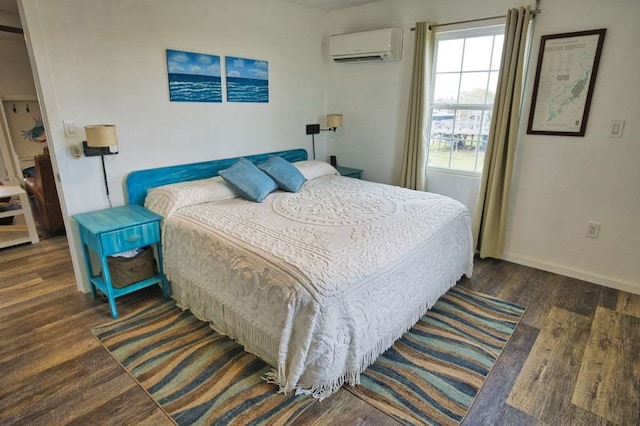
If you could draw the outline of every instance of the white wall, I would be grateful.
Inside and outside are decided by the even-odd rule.
[[[35,94],[35,88],[26,46],[23,38],[18,35],[13,36],[7,36],[4,38],[0,38],[0,96],[15,95]]]
[[[585,137],[581,138],[525,135],[524,125],[520,134],[505,258],[520,263],[635,292],[640,294],[640,166],[640,144],[637,139],[640,110],[640,86],[636,82],[640,58],[638,52],[640,4],[637,0],[565,0],[541,2],[542,14],[535,19],[532,59],[535,65],[541,35],[601,28],[608,28]],[[329,33],[343,33],[395,26],[404,28],[403,60],[395,63],[329,64],[328,110],[345,114],[345,126],[329,139],[329,153],[337,155],[339,164],[363,168],[366,179],[395,184],[399,179],[412,59],[414,33],[408,30],[418,21],[449,22],[504,14],[507,8],[526,4],[520,0],[431,0],[388,0],[329,13]],[[607,134],[612,119],[627,120],[622,139],[608,139]],[[602,222],[600,237],[596,240],[585,238],[586,224],[590,220]],[[524,102],[524,118],[528,116],[534,72],[530,72]],[[431,182],[437,186],[446,185],[442,179]],[[466,187],[459,191],[462,198],[469,192]]]
[[[507,240],[507,258],[512,260],[640,293],[640,167],[640,144],[638,140],[640,109],[640,87],[637,83],[637,70],[640,65],[638,45],[640,30],[637,19],[640,15],[640,3],[636,0],[597,1],[573,0],[542,5],[548,11],[536,23],[537,43],[540,35],[607,27],[607,32],[590,111],[585,138],[547,137],[522,134],[522,142],[518,157],[519,164],[512,206],[513,213]],[[623,139],[608,138],[611,120],[626,120]],[[585,238],[586,223],[591,220],[602,222],[600,237],[596,240]],[[527,117],[530,94],[527,98]],[[536,43],[535,58],[539,52]]]
[[[123,181],[127,173],[134,170],[300,147],[311,148],[311,139],[304,134],[304,124],[317,122],[325,114],[326,84],[326,63],[322,53],[325,13],[281,1],[245,0],[189,0],[22,0],[20,4],[23,23],[30,40],[52,147],[61,179],[64,207],[70,215],[107,207],[99,157],[72,159],[69,148],[83,139],[65,139],[61,120],[75,120],[83,137],[82,127],[88,124],[111,123],[117,126],[120,154],[108,158],[107,171],[114,205],[124,204]],[[270,101],[266,104],[169,102],[165,52],[166,48],[220,55],[228,55],[267,60],[269,64]],[[68,223],[77,278],[82,270],[76,228]],[[318,144],[319,157],[327,156],[323,144]]]

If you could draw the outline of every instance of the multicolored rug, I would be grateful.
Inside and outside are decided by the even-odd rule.
[[[361,384],[357,386],[344,386],[355,395],[405,424],[431,424],[456,425],[462,421],[498,357],[506,345],[524,313],[524,308],[499,299],[455,287],[441,297],[419,322],[371,365],[361,376]]]
[[[142,311],[122,320],[92,329],[92,333],[111,354],[147,391],[156,402],[180,425],[205,424],[295,424],[295,419],[314,401],[311,397],[278,394],[276,386],[261,380],[270,367],[253,355],[244,352],[241,346],[214,331],[205,323],[176,307],[172,300],[159,302]],[[491,369],[524,313],[524,309],[510,303],[455,287],[445,294],[421,320],[362,374],[360,386],[346,388],[360,398],[405,424],[457,424],[461,422]]]
[[[266,383],[261,377],[272,368],[254,355],[245,352],[241,346],[211,329],[208,324],[199,320],[188,311],[183,311],[170,299],[155,304],[144,310],[129,317],[104,326],[94,328],[90,331],[111,354],[179,425],[236,425],[259,424],[280,425],[292,423],[307,406],[315,401],[312,397],[277,394],[277,385]]]

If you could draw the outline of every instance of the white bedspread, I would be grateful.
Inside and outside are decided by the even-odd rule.
[[[172,285],[173,296],[181,307],[191,309],[196,316],[210,321],[215,329],[232,337],[276,368],[270,379],[280,385],[281,391],[297,390],[322,398],[334,392],[345,382],[357,385],[360,373],[420,318],[428,308],[464,274],[471,275],[473,258],[470,218],[465,206],[447,197],[337,176],[325,176],[305,183],[299,193],[274,192],[261,205],[238,198],[180,208],[164,221],[163,240],[165,271]]]

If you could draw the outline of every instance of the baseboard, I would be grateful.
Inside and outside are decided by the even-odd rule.
[[[640,295],[640,283],[634,283],[630,281],[621,280],[595,274],[590,272],[572,268],[561,265],[527,257],[511,253],[504,253],[501,259],[511,262],[574,278],[623,291]]]

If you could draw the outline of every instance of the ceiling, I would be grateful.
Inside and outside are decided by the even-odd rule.
[[[326,12],[339,9],[375,2],[381,0],[285,0],[289,2],[321,10]],[[18,13],[18,9],[16,0],[0,0],[0,11],[15,13]]]
[[[326,12],[375,2],[381,0],[285,0],[285,1]],[[17,15],[19,11],[17,4],[17,0],[0,0],[0,14],[6,14]],[[0,38],[9,38],[22,37],[21,35],[3,31],[0,31]]]
[[[284,0],[289,2],[328,12],[353,6],[361,5],[375,2],[381,0]]]

